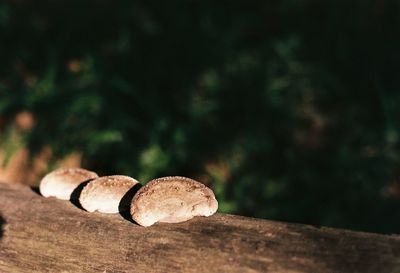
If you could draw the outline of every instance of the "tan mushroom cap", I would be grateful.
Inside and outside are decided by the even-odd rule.
[[[131,209],[132,218],[139,224],[143,226],[150,226],[157,222],[174,223],[184,222],[196,216],[209,216],[215,213],[218,208],[218,203],[212,190],[207,187],[203,184],[192,179],[178,176],[165,177],[152,180],[139,190],[132,200]]]
[[[120,203],[125,194],[134,186],[140,182],[128,176],[120,175],[113,175],[111,176],[106,176],[95,179],[88,183],[83,189],[80,195],[79,200],[82,207],[89,212],[98,211],[104,213],[118,213]]]
[[[73,191],[82,183],[89,180],[97,178],[99,176],[95,173],[81,168],[61,168],[47,174],[41,181],[39,188],[41,194],[45,197],[55,197],[59,199],[65,200],[69,200]]]

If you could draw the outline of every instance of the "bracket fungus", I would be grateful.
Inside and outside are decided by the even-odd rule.
[[[88,183],[83,189],[80,195],[79,200],[82,207],[89,212],[98,211],[104,213],[118,213],[120,208],[120,204],[122,199],[127,192],[140,182],[128,176],[120,175],[113,175],[111,176],[106,176],[95,179]]]
[[[218,203],[212,190],[207,187],[203,184],[192,179],[178,176],[173,176],[155,179],[149,182],[138,191],[134,197],[131,204],[131,213],[132,217],[139,225],[146,226],[150,226],[157,222],[172,223],[177,223],[186,221],[196,216],[209,216],[215,213],[218,207]]]
[[[78,186],[84,182],[97,178],[99,176],[95,173],[84,169],[78,168],[61,168],[47,174],[41,181],[39,188],[41,194],[45,197],[55,197],[59,199],[65,200],[69,200],[73,192]]]

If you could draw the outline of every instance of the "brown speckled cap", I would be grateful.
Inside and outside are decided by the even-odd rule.
[[[157,222],[176,223],[182,222],[190,219],[196,216],[209,216],[215,213],[218,207],[218,203],[212,190],[201,183],[189,178],[177,176],[172,176],[155,179],[148,183],[137,192],[132,201],[131,208],[131,214],[133,219],[139,224],[143,226],[150,226]]]
[[[64,200],[69,200],[73,191],[82,183],[89,180],[97,178],[99,176],[95,173],[84,169],[78,168],[61,168],[47,174],[41,181],[39,188],[41,194],[45,197],[55,197]]]
[[[98,178],[93,180],[84,187],[80,195],[79,200],[82,207],[86,210],[90,212],[98,211],[104,213],[119,213],[119,205],[124,195],[134,186],[140,182],[128,176],[118,175],[113,175],[111,176],[106,176]]]

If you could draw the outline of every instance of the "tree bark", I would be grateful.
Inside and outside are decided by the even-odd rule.
[[[217,214],[208,218],[200,217],[178,224],[157,224],[147,228],[139,226],[119,214],[87,213],[69,202],[41,196],[28,187],[0,183],[0,272],[278,272],[374,272],[400,272],[400,237],[396,235],[383,235],[279,222],[222,214]]]

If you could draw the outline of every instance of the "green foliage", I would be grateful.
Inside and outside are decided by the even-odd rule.
[[[55,159],[74,151],[83,151],[85,166],[102,174],[123,173],[145,181],[163,175],[183,175],[201,179],[212,186],[218,196],[221,211],[281,220],[384,232],[400,232],[400,204],[398,196],[384,194],[390,183],[398,183],[399,167],[400,97],[397,91],[399,85],[399,5],[397,1],[312,1],[149,1],[74,1],[7,2],[0,5],[0,114],[5,132],[17,111],[26,110],[35,114],[37,122],[27,140],[33,152],[47,144],[53,148]]]

